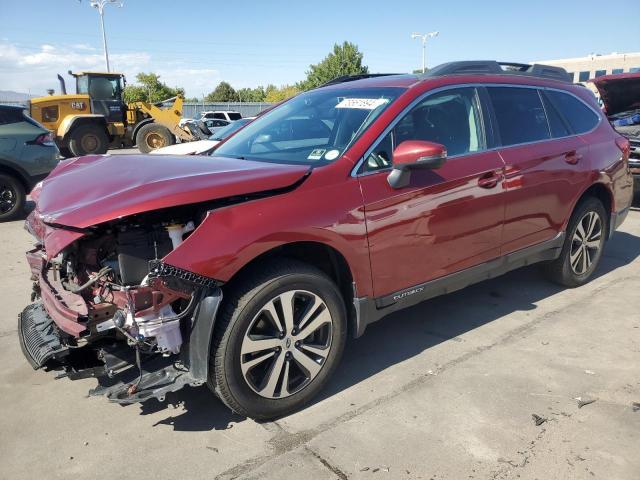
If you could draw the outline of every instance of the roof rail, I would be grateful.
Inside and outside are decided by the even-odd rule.
[[[528,64],[509,62],[499,62],[492,60],[482,60],[478,61],[459,61],[446,63],[436,66],[423,75],[429,77],[459,74],[503,74],[530,76],[553,79],[572,83],[572,78],[564,68],[553,66],[538,64]]]
[[[370,74],[362,74],[346,75],[335,78],[321,85],[321,87],[353,81],[369,78],[373,78],[377,77],[397,75],[402,75],[395,73],[372,73]]]

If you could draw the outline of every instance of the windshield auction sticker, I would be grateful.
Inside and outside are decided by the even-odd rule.
[[[356,109],[373,110],[376,108],[389,102],[389,99],[379,98],[345,98],[337,104],[335,108],[352,109]]]
[[[326,150],[324,149],[315,149],[308,155],[307,159],[310,160],[320,160],[324,154]]]

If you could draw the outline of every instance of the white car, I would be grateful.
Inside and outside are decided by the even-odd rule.
[[[240,113],[236,111],[205,111],[200,113],[200,119],[217,119],[226,120],[230,122],[235,121],[242,119],[242,117]]]
[[[180,143],[150,151],[150,154],[157,155],[200,155],[210,153],[220,142],[233,134],[252,121],[256,117],[248,117],[232,122],[228,125],[217,130],[209,139],[190,142]]]

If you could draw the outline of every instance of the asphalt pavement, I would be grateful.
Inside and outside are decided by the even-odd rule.
[[[28,303],[31,289],[24,253],[32,243],[20,220],[0,225],[0,479],[137,478],[180,479],[203,478],[424,479],[640,479],[640,318],[638,300],[640,279],[640,210],[636,208],[608,245],[594,281],[571,291],[546,282],[536,267],[525,268],[392,315],[370,327],[363,338],[348,342],[341,368],[321,396],[304,410],[275,422],[259,423],[234,415],[204,387],[188,388],[168,396],[165,403],[154,401],[125,407],[86,395],[96,380],[54,380],[54,374],[33,370],[22,356],[17,337],[17,314]]]

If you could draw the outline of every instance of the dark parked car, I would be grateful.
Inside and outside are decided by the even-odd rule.
[[[628,140],[615,132],[587,88],[569,83],[565,70],[539,65],[502,65],[495,62],[457,62],[436,67],[424,76],[398,75],[342,80],[297,96],[261,116],[219,145],[211,156],[160,156],[150,164],[147,156],[77,158],[62,162],[34,193],[37,206],[26,222],[37,243],[28,255],[37,300],[21,313],[19,329],[25,354],[34,367],[64,365],[70,378],[99,377],[99,386],[91,392],[122,404],[159,398],[186,385],[205,384],[233,411],[257,418],[270,418],[290,413],[316,396],[337,368],[348,336],[359,337],[369,324],[397,310],[526,265],[542,262],[550,279],[568,287],[578,287],[593,277],[607,240],[626,217],[632,198]]]
[[[27,193],[33,188],[36,183],[48,175],[58,163],[58,150],[50,132],[26,114],[23,107],[0,105],[0,221],[6,221],[16,217],[23,211]]]

